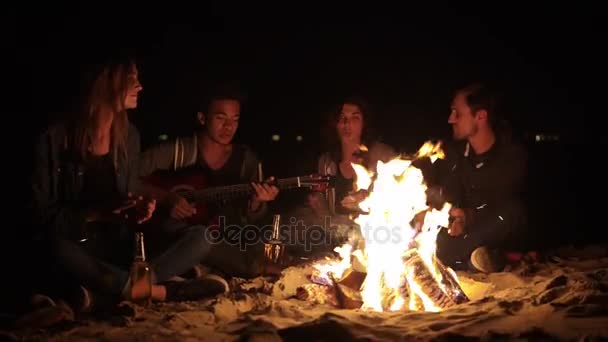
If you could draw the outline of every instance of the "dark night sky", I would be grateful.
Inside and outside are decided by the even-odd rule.
[[[56,7],[21,10],[4,22],[10,34],[7,41],[17,61],[7,69],[15,78],[17,105],[15,109],[29,126],[39,128],[50,115],[61,113],[76,90],[78,66],[105,42],[107,46],[136,48],[141,58],[141,80],[144,87],[139,106],[131,118],[141,130],[144,146],[153,142],[158,134],[182,132],[193,117],[192,104],[198,94],[215,81],[229,79],[238,81],[248,93],[249,99],[244,108],[237,140],[250,144],[265,162],[267,171],[282,176],[309,172],[318,151],[319,120],[328,103],[353,90],[367,94],[376,106],[384,139],[399,148],[411,152],[429,138],[443,137],[449,130],[447,119],[451,92],[457,84],[478,78],[500,82],[512,92],[513,122],[522,134],[545,131],[561,134],[562,143],[556,146],[547,162],[538,162],[535,175],[554,173],[556,167],[565,169],[554,178],[562,185],[581,175],[600,175],[598,170],[573,168],[573,161],[591,157],[595,143],[603,143],[601,119],[606,112],[603,104],[607,54],[600,50],[605,35],[599,8],[574,7],[570,4],[533,5],[491,4],[498,7],[466,8],[461,4],[440,8],[415,8],[406,3],[390,6],[336,6],[287,3],[279,7],[234,4],[222,5],[205,3],[195,9],[155,7],[148,2],[146,6],[128,9],[79,8],[72,13]],[[276,133],[282,136],[281,143],[271,143],[270,136]],[[304,143],[294,142],[297,134],[304,135]],[[544,187],[556,186],[547,180]]]
[[[27,85],[33,86],[28,110],[41,108],[45,111],[60,111],[73,90],[77,66],[98,42],[115,40],[117,46],[136,48],[142,60],[144,91],[139,108],[132,119],[151,135],[166,127],[167,115],[189,115],[188,102],[194,100],[199,87],[219,79],[239,80],[249,94],[251,103],[243,110],[248,120],[241,133],[251,138],[257,122],[263,121],[265,129],[287,132],[296,118],[306,132],[316,126],[324,103],[351,90],[360,90],[371,97],[383,119],[396,120],[400,123],[387,125],[386,137],[399,145],[403,135],[416,135],[418,140],[446,128],[450,92],[456,84],[479,76],[501,82],[515,91],[514,100],[521,104],[514,114],[517,123],[526,129],[540,128],[561,130],[563,134],[579,135],[585,128],[583,122],[560,117],[557,113],[584,113],[583,98],[585,88],[605,74],[606,68],[602,61],[607,54],[599,50],[600,18],[593,9],[580,9],[557,5],[550,8],[517,7],[468,10],[460,7],[426,10],[414,8],[379,7],[332,8],[280,8],[240,7],[235,5],[206,5],[183,12],[150,6],[126,13],[123,20],[94,15],[94,8],[81,8],[80,12],[62,13],[60,9],[39,9],[39,13],[28,12],[14,18],[19,58],[26,71]]]

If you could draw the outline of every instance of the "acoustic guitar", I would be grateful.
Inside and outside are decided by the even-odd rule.
[[[249,198],[256,191],[250,183],[235,184],[208,188],[206,178],[199,172],[190,172],[186,173],[168,175],[160,174],[153,174],[142,179],[143,183],[154,186],[179,195],[195,206],[196,214],[183,220],[172,219],[167,212],[155,213],[151,221],[162,225],[165,229],[172,230],[197,224],[209,224],[214,218],[210,210],[210,205],[215,204],[220,205],[233,200]],[[312,175],[301,176],[277,179],[270,184],[277,186],[281,191],[285,190],[306,188],[316,191],[323,191],[330,186],[330,176]]]

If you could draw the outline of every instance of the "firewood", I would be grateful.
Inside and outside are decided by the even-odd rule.
[[[448,269],[439,259],[434,256],[433,259],[437,266],[442,276],[442,281],[446,286],[444,287],[447,292],[449,297],[453,300],[455,304],[460,304],[464,303],[469,302],[469,299],[465,293],[460,286],[458,282],[454,277],[448,270]]]
[[[334,293],[333,287],[326,286],[317,284],[305,284],[298,287],[296,291],[296,297],[300,300],[315,304],[330,304],[337,307],[339,306],[338,302]]]
[[[424,310],[424,306],[422,301],[420,297],[411,291],[409,294],[410,296],[409,301],[406,303],[409,309],[415,311],[422,311]]]
[[[310,275],[310,281],[316,284],[320,285],[329,286],[333,286],[332,282],[324,276],[322,276],[316,272],[312,272],[314,273]]]
[[[413,254],[406,262],[406,266],[407,272],[413,272],[414,281],[418,284],[423,294],[427,297],[439,308],[447,308],[453,305],[463,303],[469,300],[451,274],[439,260],[433,259],[442,277],[442,286],[436,281],[431,272],[418,254]],[[410,286],[410,295],[417,295]]]
[[[414,256],[407,261],[406,264],[407,272],[412,272],[414,280],[425,296],[429,298],[434,304],[436,306],[440,308],[444,308],[452,305],[451,300],[441,289],[422,260],[419,256]],[[418,295],[415,291],[414,287],[410,286],[411,293]]]
[[[361,295],[359,291],[340,284],[337,279],[334,278],[333,274],[329,274],[331,280],[333,284],[333,288],[337,302],[337,306],[340,308],[353,309],[359,308],[362,306],[363,302]]]
[[[359,291],[363,282],[366,277],[366,273],[358,272],[351,268],[346,271],[343,276],[338,282],[341,285],[349,288],[353,290]]]
[[[353,289],[349,287],[345,286],[341,284],[337,284],[336,288],[336,293],[339,298],[338,303],[340,308],[349,309],[357,309],[361,307],[363,303],[363,301],[359,290]]]

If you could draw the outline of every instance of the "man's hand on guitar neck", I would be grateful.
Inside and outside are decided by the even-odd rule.
[[[277,196],[279,192],[279,188],[274,185],[269,184],[274,181],[274,177],[269,177],[265,182],[261,183],[257,183],[253,182],[251,183],[254,189],[255,189],[255,193],[252,198],[250,204],[250,210],[255,211],[259,209],[263,202],[273,201]]]

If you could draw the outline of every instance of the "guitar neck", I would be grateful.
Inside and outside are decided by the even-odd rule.
[[[184,197],[192,201],[224,201],[233,199],[244,198],[252,195],[255,191],[251,184],[238,184],[233,185],[197,190],[184,194]],[[278,179],[274,185],[283,190],[287,189],[298,188],[302,186],[301,177],[292,177],[290,178]]]

